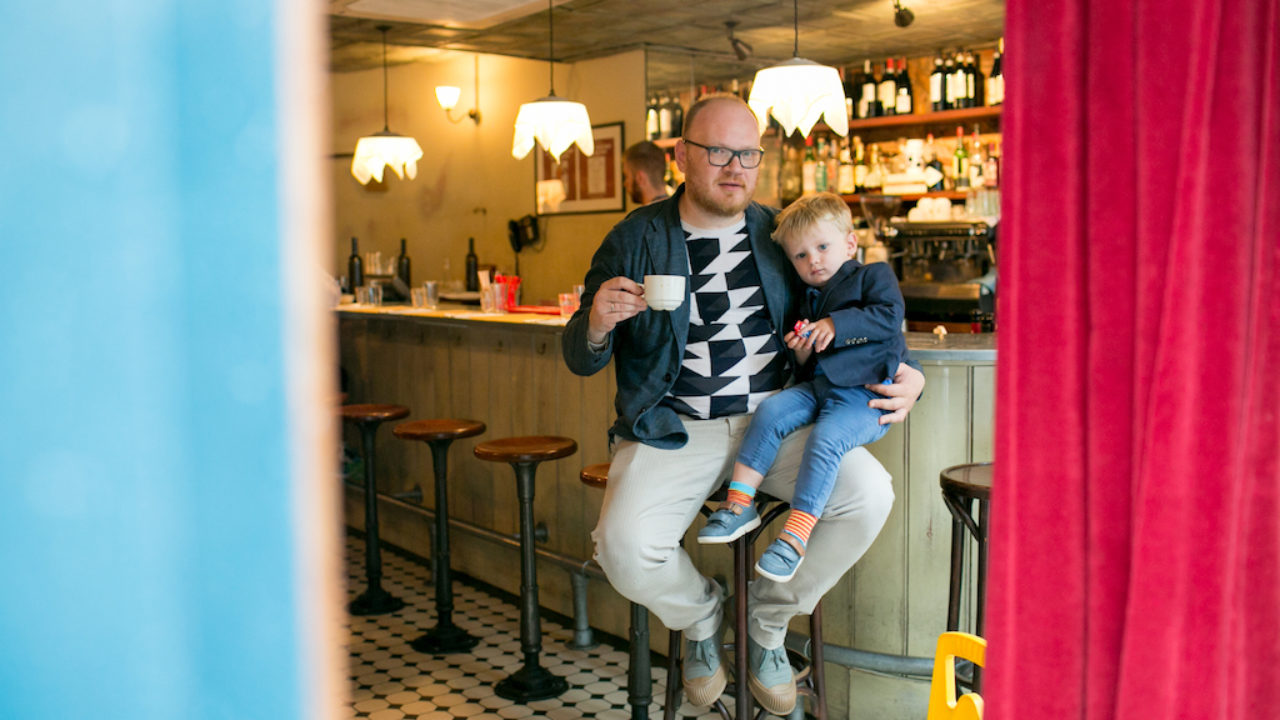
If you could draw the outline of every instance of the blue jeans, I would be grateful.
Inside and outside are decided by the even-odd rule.
[[[737,460],[762,474],[767,473],[773,463],[782,439],[794,431],[810,423],[815,425],[805,445],[791,507],[820,518],[834,485],[837,470],[844,455],[852,449],[878,440],[887,432],[889,425],[879,425],[879,419],[886,411],[868,407],[868,401],[882,397],[861,386],[851,387],[834,386],[823,374],[813,380],[790,387],[764,400],[754,414],[741,444]]]

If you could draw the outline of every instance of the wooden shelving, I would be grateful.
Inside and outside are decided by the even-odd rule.
[[[895,195],[905,201],[917,201],[923,198],[943,198],[951,200],[965,200],[967,196],[966,191],[938,191],[936,192],[914,193]],[[854,204],[859,203],[861,196],[857,194],[842,195],[842,198],[848,203]]]
[[[998,118],[1002,112],[1002,106],[997,105],[926,113],[915,113],[907,115],[895,115],[849,121],[849,131],[912,126],[935,125],[944,125],[954,123],[961,123]]]

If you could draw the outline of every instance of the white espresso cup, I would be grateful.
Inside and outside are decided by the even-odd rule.
[[[685,277],[677,275],[645,275],[643,286],[645,299],[650,309],[668,311],[673,310],[681,306],[685,297]]]

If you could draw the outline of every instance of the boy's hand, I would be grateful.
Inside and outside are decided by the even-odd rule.
[[[812,350],[821,352],[827,348],[834,339],[835,330],[833,321],[829,318],[825,318],[816,322],[810,323],[803,321],[798,322],[795,330],[784,338],[789,348],[793,350]]]

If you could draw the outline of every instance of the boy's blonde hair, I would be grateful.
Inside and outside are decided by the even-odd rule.
[[[776,218],[776,225],[771,237],[777,244],[783,244],[784,239],[800,232],[823,220],[833,223],[843,235],[853,231],[852,214],[846,202],[838,195],[828,192],[818,194],[803,196],[784,209]]]

